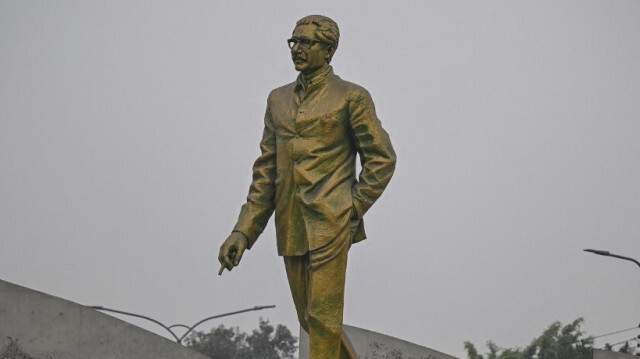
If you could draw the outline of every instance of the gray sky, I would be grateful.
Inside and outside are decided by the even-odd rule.
[[[366,216],[368,240],[351,248],[344,322],[387,334],[463,357],[462,341],[470,340],[480,347],[490,338],[502,346],[525,345],[555,319],[565,322],[584,316],[586,332],[595,335],[632,327],[640,323],[640,274],[632,263],[583,253],[582,248],[602,249],[640,258],[640,1],[443,1],[384,2],[348,1],[229,2],[201,1],[0,1],[0,278],[84,304],[95,304],[148,315],[167,323],[193,323],[206,316],[271,303],[276,309],[236,316],[201,327],[206,330],[221,323],[248,331],[256,327],[260,316],[298,331],[281,258],[277,257],[272,222],[239,268],[218,278],[217,250],[233,226],[246,195],[262,129],[262,119],[269,90],[294,80],[296,75],[285,42],[299,17],[317,12],[334,18],[342,28],[340,46],[332,64],[337,75],[368,88],[399,156],[396,173],[386,192]],[[596,342],[617,342],[639,334],[636,330]],[[161,334],[153,325],[131,321]]]

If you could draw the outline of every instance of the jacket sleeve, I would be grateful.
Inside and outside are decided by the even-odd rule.
[[[253,245],[266,226],[275,208],[274,200],[275,192],[276,164],[276,143],[274,127],[269,106],[267,106],[264,121],[264,128],[262,138],[260,145],[261,154],[256,160],[253,166],[253,170],[252,181],[247,198],[247,202],[242,206],[238,220],[233,230],[234,231],[243,233],[248,239],[248,249],[250,249]]]
[[[395,169],[396,155],[387,133],[383,128],[380,121],[376,116],[374,104],[369,93],[361,87],[350,96],[349,111],[351,128],[356,148],[359,154],[362,168],[357,182],[352,188],[352,197],[357,217],[360,219],[380,196],[389,182]]]

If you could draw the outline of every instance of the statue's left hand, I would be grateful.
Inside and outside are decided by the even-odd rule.
[[[239,232],[232,232],[222,245],[220,249],[218,258],[221,265],[219,273],[220,276],[225,268],[230,271],[236,266],[238,266],[244,252],[247,247],[248,240],[244,234]]]

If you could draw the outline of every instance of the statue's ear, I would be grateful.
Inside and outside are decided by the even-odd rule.
[[[331,59],[336,49],[334,45],[327,45],[325,49],[326,53],[325,57],[327,60]]]

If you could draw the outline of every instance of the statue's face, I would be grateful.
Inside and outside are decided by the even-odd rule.
[[[310,73],[320,68],[327,63],[328,53],[323,43],[319,42],[319,39],[315,36],[316,25],[310,24],[308,25],[300,25],[295,28],[292,35],[292,39],[301,40],[291,48],[292,59],[296,70],[305,73]],[[312,44],[308,44],[310,40]]]

